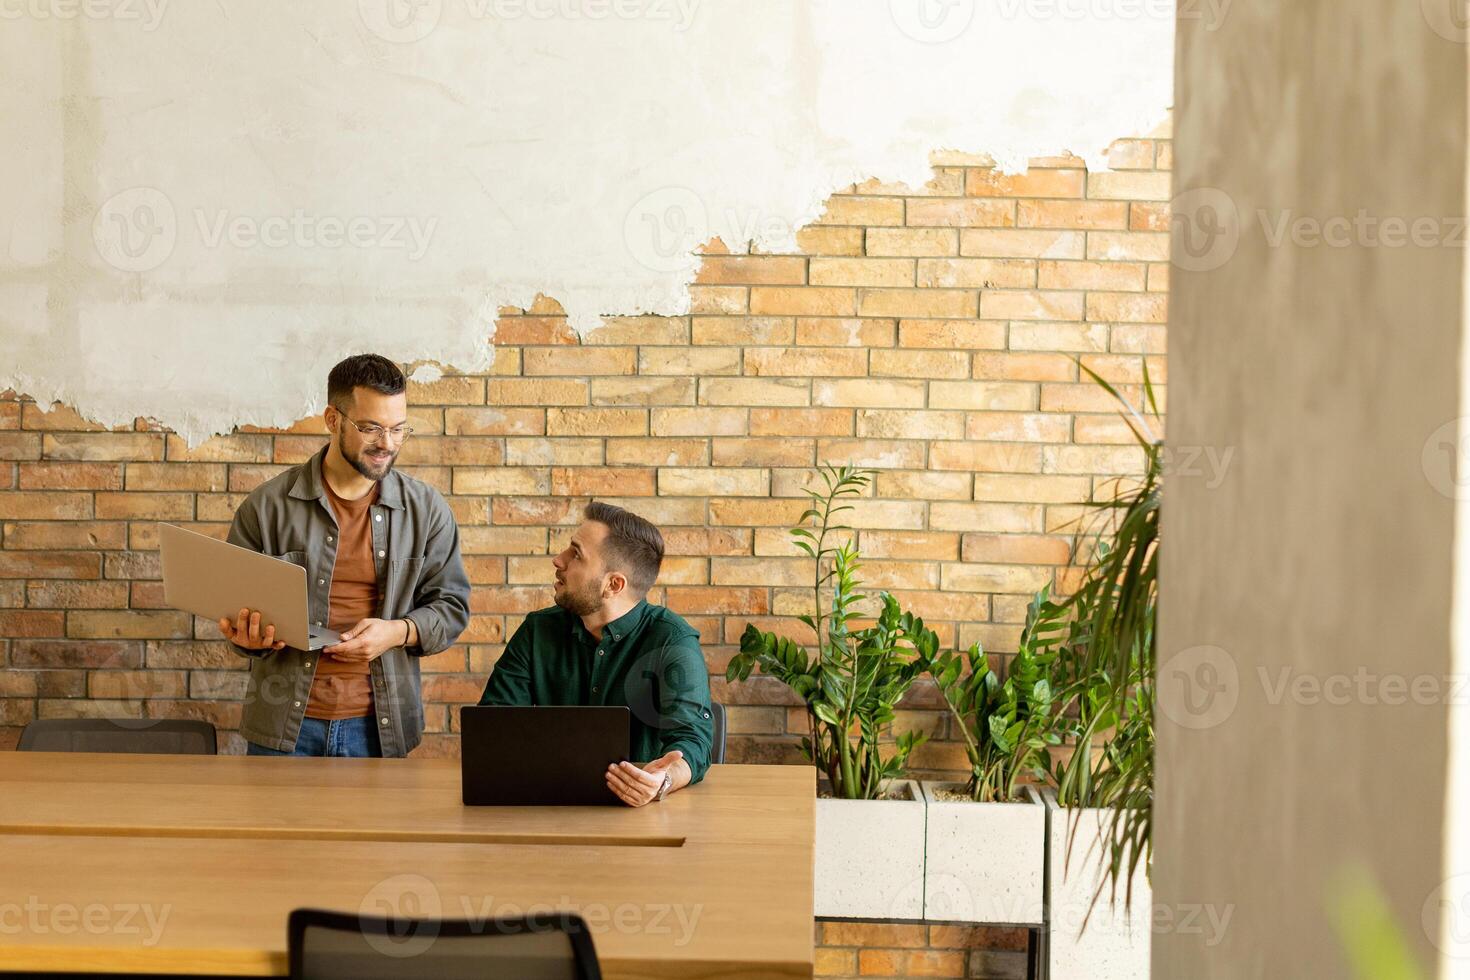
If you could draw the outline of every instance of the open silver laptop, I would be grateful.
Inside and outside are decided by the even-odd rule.
[[[242,607],[260,612],[262,633],[267,625],[275,625],[275,638],[298,650],[315,650],[341,642],[341,634],[309,622],[306,568],[169,524],[159,523],[165,601],[171,606],[216,621],[225,617],[235,622]]]

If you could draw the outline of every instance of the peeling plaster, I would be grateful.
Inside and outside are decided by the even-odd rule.
[[[59,399],[105,425],[149,416],[177,430],[192,445],[242,423],[281,427],[323,408],[326,370],[345,354],[365,350],[477,372],[490,367],[496,309],[527,306],[539,293],[560,301],[581,334],[611,315],[687,313],[698,244],[717,237],[733,250],[793,251],[795,232],[819,216],[830,193],[870,177],[922,186],[936,148],[986,153],[1013,172],[1029,157],[1073,151],[1101,170],[1111,140],[1147,131],[1163,118],[1172,96],[1173,8],[1156,3],[977,0],[438,0],[139,2],[98,0],[70,20],[45,14],[75,7],[60,0],[28,0],[0,31],[0,108],[11,135],[0,174],[0,382],[46,403]]]

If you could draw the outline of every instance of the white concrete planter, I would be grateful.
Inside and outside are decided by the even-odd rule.
[[[966,922],[1038,926],[1043,924],[1047,809],[1033,793],[1029,802],[985,803],[941,800],[936,792],[940,788],[964,793],[963,783],[924,782],[922,787],[926,800],[926,847],[923,918],[937,922]]]
[[[1145,869],[1140,865],[1133,879],[1131,910],[1125,909],[1125,893],[1120,885],[1115,903],[1107,885],[1088,919],[1089,908],[1103,875],[1106,860],[1103,839],[1110,810],[1089,808],[1074,810],[1056,807],[1055,797],[1048,792],[1048,901],[1050,914],[1046,941],[1049,980],[1148,980],[1150,963],[1152,891]]]
[[[834,917],[921,920],[923,915],[925,804],[918,784],[904,779],[893,786],[906,790],[910,798],[895,800],[816,799],[814,874],[814,910],[816,917]]]

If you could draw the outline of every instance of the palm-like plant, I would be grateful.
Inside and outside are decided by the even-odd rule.
[[[796,546],[814,560],[814,613],[799,617],[816,635],[815,656],[796,642],[748,624],[741,638],[741,649],[727,667],[728,680],[746,680],[757,665],[763,674],[778,677],[806,702],[810,734],[802,739],[802,750],[828,778],[834,797],[854,799],[877,799],[885,781],[902,775],[910,752],[926,738],[919,732],[900,733],[886,755],[880,738],[895,718],[895,707],[923,669],[923,654],[914,644],[922,641],[922,621],[902,612],[893,596],[881,593],[882,608],[874,625],[856,631],[850,626],[859,616],[858,606],[868,597],[859,590],[860,555],[850,537],[838,544],[828,542],[835,532],[851,531],[837,516],[853,508],[843,500],[861,493],[870,481],[871,471],[827,465],[819,470],[825,489],[807,491],[813,502],[790,533]],[[823,592],[831,592],[830,610],[824,612]]]
[[[1077,751],[1056,770],[1058,798],[1063,807],[1108,807],[1104,884],[1110,885],[1114,899],[1120,882],[1125,883],[1125,905],[1131,905],[1133,874],[1139,866],[1151,867],[1154,766],[1154,693],[1163,445],[1144,418],[1111,384],[1083,365],[1082,369],[1126,408],[1125,421],[1145,455],[1144,475],[1136,485],[1097,505],[1100,525],[1081,585],[1058,609],[1069,617],[1064,634],[1055,635],[1058,683],[1066,709],[1077,718]],[[1144,365],[1145,410],[1156,418],[1159,414],[1151,380]],[[1098,737],[1107,739],[1100,753],[1089,751]]]

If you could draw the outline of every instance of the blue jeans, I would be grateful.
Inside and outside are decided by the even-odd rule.
[[[346,757],[381,757],[381,752],[377,727],[377,717],[375,713],[364,717],[330,720],[304,717],[294,749],[288,752],[264,747],[251,742],[247,743],[247,755],[283,756]]]

